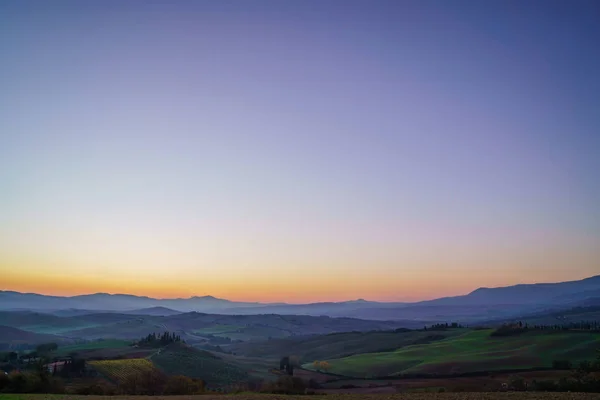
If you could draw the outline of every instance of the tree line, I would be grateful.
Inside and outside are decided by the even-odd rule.
[[[157,335],[156,333],[149,334],[145,337],[137,341],[137,345],[143,347],[162,347],[167,345],[171,343],[181,342],[185,343],[186,342],[180,338],[182,337],[174,332],[166,332]]]
[[[543,325],[541,324],[530,325],[521,321],[513,323],[504,324],[493,332],[492,332],[491,336],[508,336],[517,335],[529,331],[575,331],[600,332],[600,322],[596,321],[588,321],[572,322],[560,324]]]
[[[437,331],[449,329],[453,329],[464,328],[464,326],[463,325],[456,322],[449,323],[445,322],[447,323],[442,323],[434,324],[429,326],[424,326],[423,330],[426,331]]]

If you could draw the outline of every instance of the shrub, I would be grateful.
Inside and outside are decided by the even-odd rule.
[[[527,329],[518,325],[503,325],[491,333],[490,336],[494,337],[498,337],[511,336],[519,335],[527,331]]]
[[[193,379],[189,377],[180,375],[178,376],[173,376],[168,378],[164,389],[163,394],[168,395],[189,395],[200,394],[204,392],[205,386],[203,381],[197,379]]]
[[[281,376],[274,382],[265,385],[263,392],[273,393],[278,394],[304,394],[307,387],[305,383],[301,378],[289,376]]]
[[[342,389],[352,389],[357,388],[359,387],[352,384],[345,384],[339,387]]]
[[[572,369],[572,364],[570,361],[566,360],[554,360],[552,363],[552,368],[558,370],[568,370]]]
[[[313,389],[319,389],[321,386],[318,381],[317,382],[314,378],[310,378],[308,382],[308,388]]]
[[[558,386],[557,383],[551,380],[544,380],[540,381],[533,381],[532,383],[532,387],[534,391],[553,392],[558,390]]]
[[[4,371],[0,370],[0,392],[9,385],[10,381],[8,375],[5,374]]]
[[[517,376],[512,376],[510,377],[509,378],[509,387],[511,390],[520,391],[526,391],[527,389],[527,384],[525,380],[521,377]]]

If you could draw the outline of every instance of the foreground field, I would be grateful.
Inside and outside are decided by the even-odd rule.
[[[245,382],[247,379],[248,374],[237,365],[229,363],[221,358],[204,351],[195,349],[184,344],[173,343],[151,357],[151,362],[162,371],[169,375],[183,375],[204,380],[209,387],[216,387]]]
[[[551,367],[553,360],[565,360],[580,361],[588,359],[600,343],[600,334],[588,332],[548,332],[532,331],[517,336],[501,337],[490,337],[491,330],[479,330],[427,344],[407,346],[394,351],[375,353],[367,353],[338,359],[328,360],[331,366],[330,372],[342,375],[360,378],[380,377],[414,373],[441,374],[453,374],[469,372]],[[309,369],[313,368],[310,363],[303,366]]]
[[[92,366],[105,377],[115,382],[120,382],[128,377],[141,372],[146,372],[155,369],[154,365],[146,359],[128,359],[124,360],[111,360],[93,361],[89,363]]]
[[[342,400],[457,400],[557,400],[598,400],[598,394],[572,393],[523,393],[422,393],[400,394],[365,394],[358,395],[352,394],[329,394],[324,396],[314,395],[308,396],[253,394],[219,395],[177,396],[157,396],[153,397],[141,396],[116,396],[112,397],[104,396],[49,395],[5,394],[0,394],[0,400],[145,400],[151,399],[156,400],[258,400],[262,399],[283,400],[304,400],[319,399]]]

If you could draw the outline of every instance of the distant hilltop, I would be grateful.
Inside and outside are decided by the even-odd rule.
[[[414,319],[425,319],[446,314],[460,317],[464,320],[475,320],[489,317],[491,313],[508,316],[512,313],[518,313],[600,303],[600,275],[580,280],[556,283],[521,284],[496,288],[479,288],[465,295],[411,303],[399,302],[377,302],[361,299],[339,302],[323,302],[303,304],[240,302],[217,298],[209,295],[186,298],[162,299],[126,294],[115,294],[99,293],[67,297],[5,291],[0,291],[0,310],[17,310],[50,311],[67,315],[73,315],[84,310],[136,313],[151,315],[171,315],[176,313],[195,311],[203,313],[249,315],[264,314],[300,315],[343,317],[384,320]]]

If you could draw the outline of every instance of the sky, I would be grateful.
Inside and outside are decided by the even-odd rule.
[[[53,1],[3,0],[0,9],[0,289],[63,295],[100,292],[137,294],[164,298],[209,295],[235,300],[305,302],[357,299],[407,301],[463,294],[480,287],[580,279],[600,273],[600,5],[595,1],[324,0],[284,1]]]

